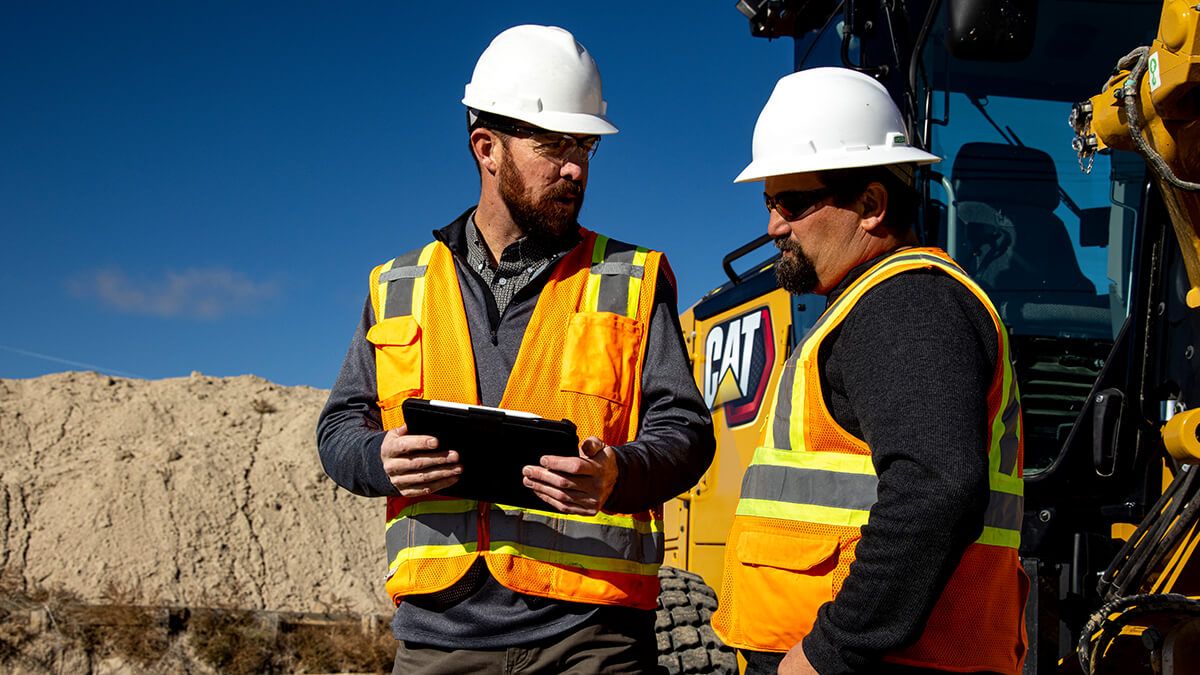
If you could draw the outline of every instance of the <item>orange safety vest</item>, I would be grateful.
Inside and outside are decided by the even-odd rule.
[[[786,652],[812,630],[819,606],[836,598],[855,558],[855,549],[877,496],[877,478],[868,445],[839,426],[828,411],[821,388],[818,356],[821,344],[867,292],[888,278],[915,269],[938,269],[965,285],[988,310],[995,324],[998,338],[997,360],[987,402],[990,498],[981,536],[968,547],[938,599],[917,642],[883,657],[888,662],[960,672],[984,670],[1015,674],[1021,671],[1026,642],[1023,617],[1029,584],[1018,557],[1023,502],[1023,446],[1019,400],[1005,327],[985,293],[940,249],[916,248],[893,253],[857,279],[825,312],[788,360],[760,444],[746,472],[728,542],[719,609],[712,619],[715,631],[731,646],[758,651]]]
[[[589,517],[432,495],[418,498],[388,497],[386,538],[389,564],[386,591],[397,605],[406,595],[434,593],[457,582],[481,554],[498,582],[519,593],[571,601],[654,609],[659,591],[657,572],[665,551],[661,508],[635,514],[600,513]],[[633,246],[581,229],[582,241],[557,262],[535,306],[499,407],[536,413],[548,419],[570,419],[576,424],[580,440],[594,435],[613,447],[634,440],[638,430],[645,343],[662,254]],[[478,405],[474,355],[453,255],[443,243],[435,242],[377,267],[371,274],[372,302],[377,320],[365,336],[375,347],[379,404],[385,430],[403,425],[401,403],[412,396]]]

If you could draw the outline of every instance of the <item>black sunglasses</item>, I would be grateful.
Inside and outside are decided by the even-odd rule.
[[[786,221],[793,222],[798,220],[807,215],[811,208],[836,192],[831,188],[823,187],[814,190],[802,191],[786,191],[771,195],[764,191],[763,195],[765,203],[769,211],[773,210],[779,213]]]
[[[557,159],[565,159],[577,152],[583,155],[589,160],[596,154],[601,136],[578,136],[531,127],[494,121],[489,121],[479,126],[513,136],[532,139],[535,145],[534,150],[540,154]]]

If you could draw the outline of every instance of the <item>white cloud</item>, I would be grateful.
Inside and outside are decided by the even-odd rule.
[[[244,313],[252,311],[265,301],[277,295],[279,286],[273,282],[257,282],[235,271],[220,268],[192,269],[168,272],[161,279],[132,279],[119,269],[109,268],[83,274],[68,282],[69,290],[81,297],[95,297],[108,307],[117,311],[171,318],[181,317],[204,319],[215,319],[233,313]]]

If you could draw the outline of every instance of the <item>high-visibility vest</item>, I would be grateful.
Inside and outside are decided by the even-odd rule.
[[[386,538],[389,569],[385,590],[397,605],[406,595],[438,592],[457,582],[481,554],[497,581],[516,592],[584,603],[654,608],[659,590],[657,572],[665,551],[661,507],[637,514],[600,513],[590,517],[445,497],[436,494],[420,498],[388,497]],[[645,343],[662,254],[619,242],[581,229],[582,241],[556,263],[532,313],[499,407],[536,413],[548,419],[570,419],[576,424],[580,440],[594,435],[613,447],[634,440],[638,430]],[[471,337],[451,251],[438,241],[377,267],[371,274],[372,302],[377,320],[366,337],[375,346],[378,398],[385,430],[404,424],[401,403],[411,397],[479,404]]]
[[[1020,408],[1006,329],[986,294],[940,249],[920,248],[897,251],[859,277],[825,312],[788,360],[760,443],[746,472],[727,545],[719,610],[713,617],[714,630],[730,645],[749,650],[781,652],[790,649],[812,630],[820,606],[836,597],[855,557],[855,549],[877,496],[878,480],[868,445],[839,426],[828,411],[821,388],[818,356],[822,343],[868,291],[887,279],[913,269],[937,269],[966,286],[990,313],[998,336],[997,360],[987,400],[990,498],[980,538],[969,545],[936,603],[919,639],[908,647],[885,655],[886,662],[963,672],[978,670],[1019,673],[1026,645],[1023,616],[1029,585],[1018,558],[1023,498],[1023,446]]]

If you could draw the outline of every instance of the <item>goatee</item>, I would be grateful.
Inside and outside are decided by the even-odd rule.
[[[776,277],[779,286],[795,295],[811,293],[817,286],[819,280],[812,260],[805,254],[800,245],[789,238],[777,238],[775,244],[781,251],[792,255],[782,255],[776,266]]]

